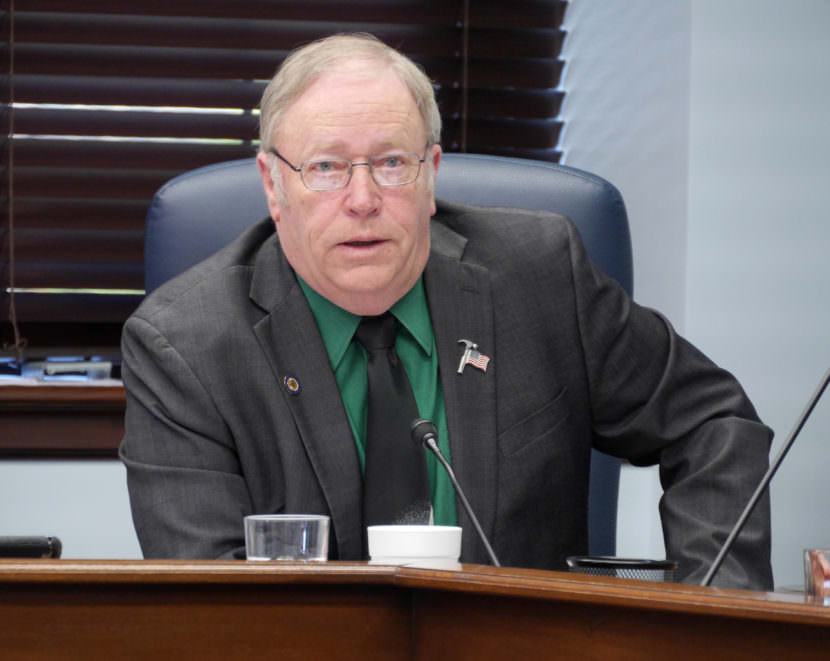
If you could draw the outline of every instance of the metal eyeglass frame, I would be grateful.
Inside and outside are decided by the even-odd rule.
[[[413,178],[405,182],[393,184],[385,184],[380,182],[375,178],[374,171],[370,161],[359,162],[349,161],[349,168],[347,176],[343,184],[332,188],[313,188],[307,183],[303,174],[303,167],[308,163],[313,161],[304,161],[299,167],[294,165],[283,156],[274,148],[269,148],[268,153],[272,154],[282,161],[295,172],[300,174],[302,182],[307,189],[316,192],[329,192],[335,190],[339,190],[348,186],[352,177],[354,166],[364,166],[368,167],[372,179],[378,186],[385,187],[397,187],[407,185],[417,180],[420,174],[421,167],[426,159],[426,153],[430,145],[427,144],[422,157],[418,158],[418,169]],[[324,160],[348,161],[347,159],[339,158],[334,158],[330,159],[319,159]],[[400,154],[410,153],[417,156],[414,152],[400,152]]]

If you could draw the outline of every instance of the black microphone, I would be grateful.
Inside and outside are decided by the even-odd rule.
[[[445,469],[466,512],[473,524],[488,554],[493,565],[497,567],[501,566],[462,489],[457,480],[451,467],[438,446],[437,441],[437,429],[433,423],[426,419],[418,418],[411,423],[411,438],[416,444],[422,445],[433,453]]]
[[[828,369],[793,428],[789,436],[753,494],[712,564],[709,570],[701,582],[700,586],[708,586],[721,565],[726,555],[731,548],[735,540],[740,533],[759,500],[768,487],[770,482],[802,428],[830,381],[830,369]]]
[[[5,558],[59,558],[62,550],[61,542],[57,537],[37,536],[0,536],[0,557]]]

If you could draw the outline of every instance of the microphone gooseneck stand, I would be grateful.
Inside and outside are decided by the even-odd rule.
[[[709,570],[700,583],[701,586],[708,586],[723,562],[724,558],[731,548],[735,540],[740,533],[759,500],[768,487],[772,478],[780,466],[783,460],[830,381],[830,368],[825,373],[819,385],[808,402],[778,454],[759,484],[719,552]]]
[[[490,558],[492,564],[497,567],[501,566],[484,532],[450,466],[437,444],[437,430],[434,424],[426,419],[418,418],[413,421],[410,428],[413,442],[419,445],[423,445],[435,455],[446,471],[465,510],[472,522]]]

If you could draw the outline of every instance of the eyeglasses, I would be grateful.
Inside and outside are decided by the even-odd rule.
[[[414,182],[419,175],[421,164],[425,161],[427,145],[423,158],[415,153],[404,152],[400,153],[394,152],[371,158],[365,162],[355,162],[342,158],[331,158],[313,159],[302,163],[299,167],[295,166],[272,147],[269,152],[284,162],[294,171],[300,173],[302,181],[309,190],[323,192],[345,188],[349,183],[355,166],[367,166],[374,181],[381,187],[396,187]]]

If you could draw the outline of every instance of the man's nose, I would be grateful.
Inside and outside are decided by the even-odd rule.
[[[352,174],[351,179],[348,185],[349,203],[350,207],[357,213],[364,215],[370,214],[376,211],[379,207],[380,193],[380,186],[375,182],[368,163],[354,163],[352,167]]]

